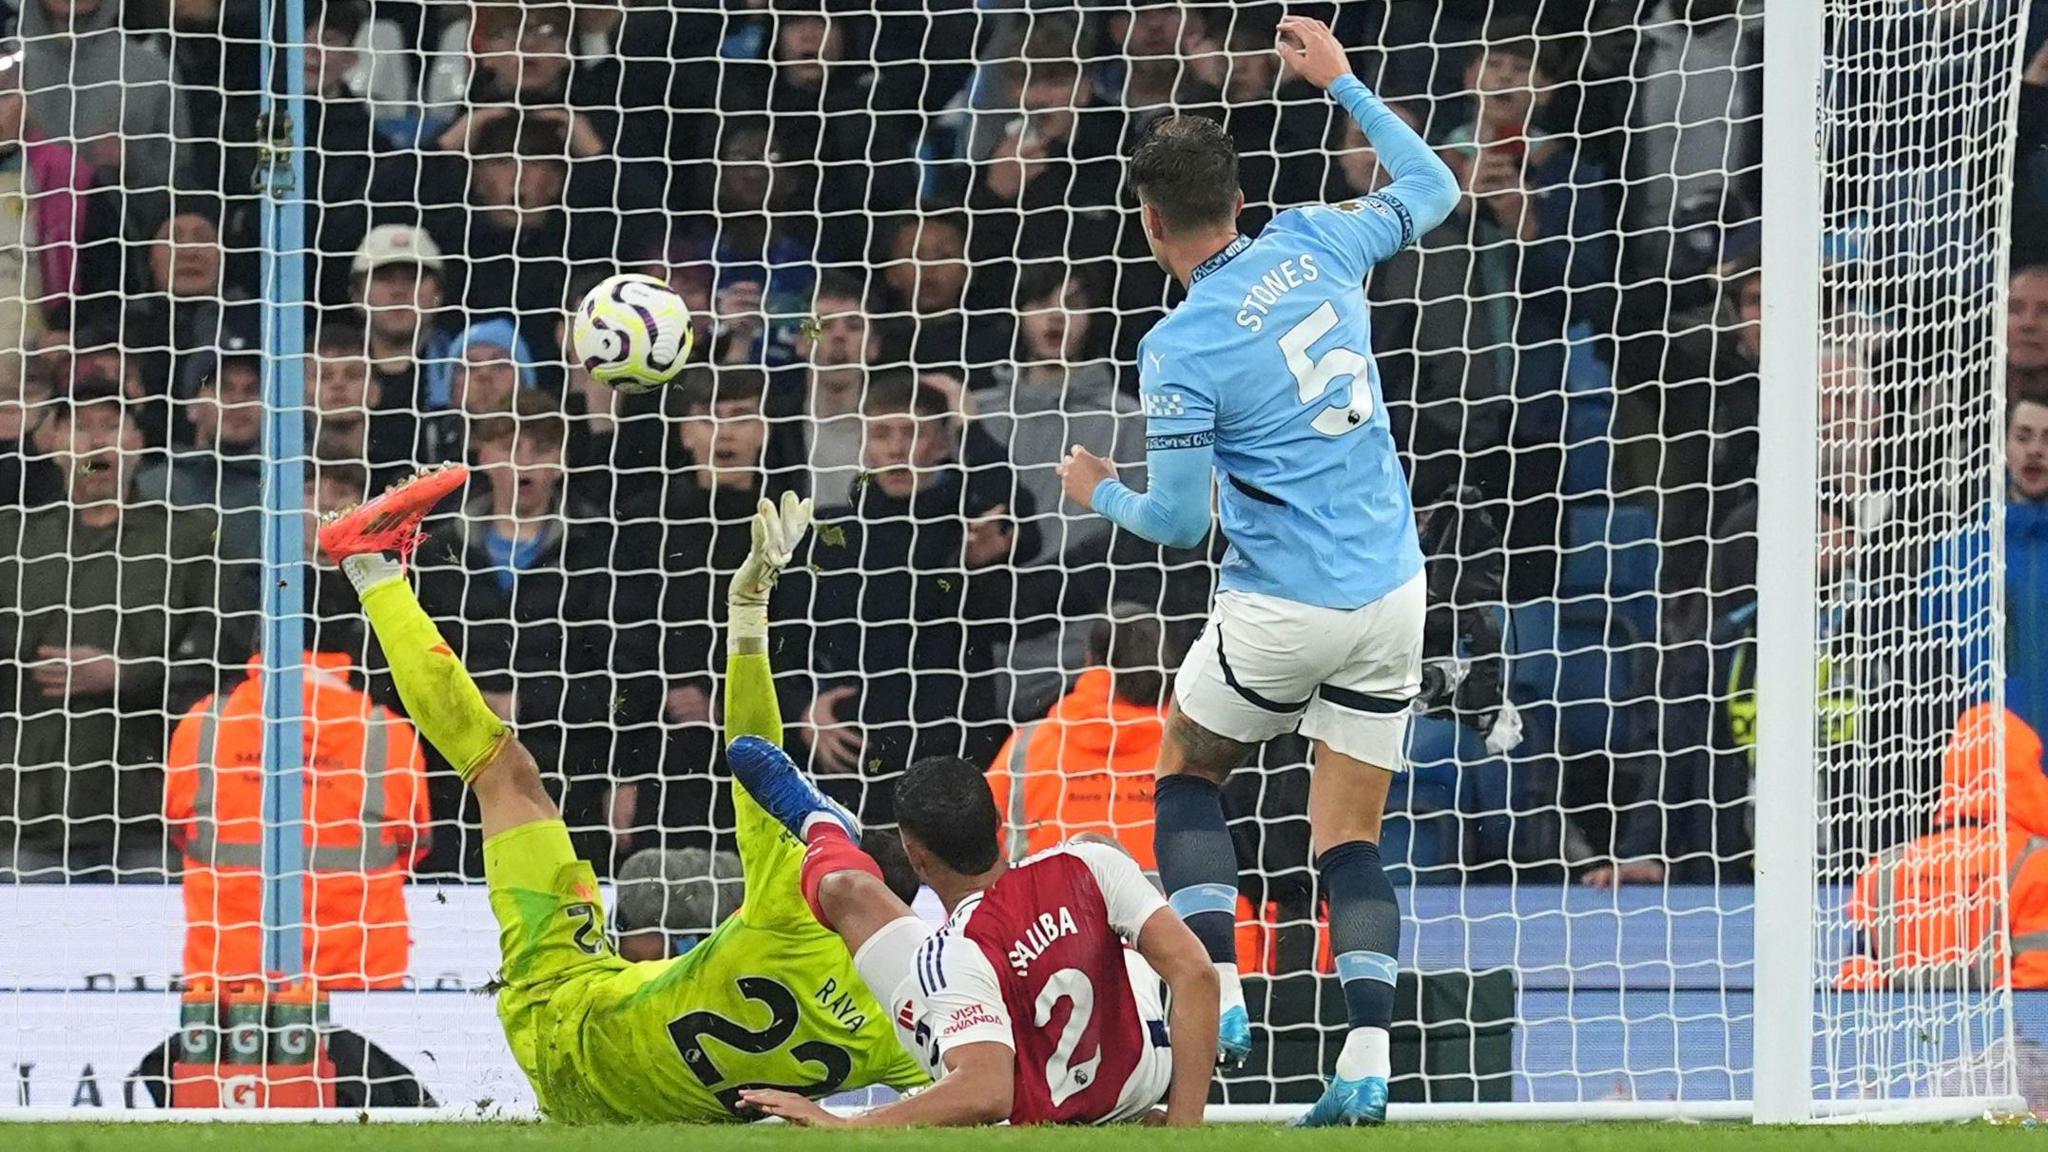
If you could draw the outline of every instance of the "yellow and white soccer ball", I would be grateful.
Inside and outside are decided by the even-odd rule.
[[[674,380],[687,361],[694,343],[690,309],[682,297],[661,280],[647,275],[629,273],[610,276],[589,291],[578,306],[571,329],[574,352],[595,380],[625,392],[646,391],[662,388]]]

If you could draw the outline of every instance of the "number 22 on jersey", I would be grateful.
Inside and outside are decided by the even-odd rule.
[[[1338,316],[1334,303],[1327,300],[1279,337],[1278,344],[1298,385],[1298,400],[1305,405],[1321,399],[1336,380],[1351,377],[1350,400],[1347,405],[1328,405],[1310,422],[1313,429],[1324,436],[1341,436],[1366,425],[1373,411],[1367,376],[1370,358],[1355,349],[1340,347],[1329,350],[1319,357],[1310,357],[1309,348],[1337,326]]]

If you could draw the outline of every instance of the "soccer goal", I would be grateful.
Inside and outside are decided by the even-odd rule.
[[[1355,200],[1385,181],[1362,135],[1271,50],[1281,4],[777,0],[755,5],[265,1],[257,22],[68,30],[28,0],[0,92],[0,308],[0,642],[0,1119],[531,1116],[538,1108],[484,992],[499,964],[475,818],[447,765],[417,747],[335,574],[309,561],[309,515],[357,501],[418,466],[467,458],[480,477],[419,553],[420,597],[538,755],[599,882],[614,946],[673,953],[700,937],[741,898],[717,732],[720,604],[758,494],[797,485],[818,501],[821,546],[776,610],[791,732],[833,792],[886,825],[890,778],[912,755],[961,754],[988,762],[1019,853],[1076,831],[1116,833],[1150,861],[1149,757],[1053,724],[1114,680],[1131,742],[1209,599],[1221,551],[1142,548],[1062,500],[1054,465],[1071,442],[1140,466],[1135,342],[1179,295],[1149,258],[1122,159],[1162,116],[1215,115],[1239,143],[1248,232],[1295,204]],[[1361,77],[1439,147],[1468,192],[1450,219],[1371,277],[1375,356],[1431,554],[1431,672],[1382,844],[1404,911],[1393,1119],[1923,1120],[2022,1110],[2048,1044],[2048,991],[2016,991],[2006,888],[2034,845],[2006,836],[2006,646],[2003,565],[2008,273],[2015,132],[2028,42],[2025,1],[1749,0],[1458,5],[1396,1],[1326,5]],[[1343,1032],[1307,847],[1305,747],[1276,740],[1226,789],[1241,861],[1239,947],[1258,1038],[1250,1067],[1218,1079],[1218,1119],[1281,1121],[1311,1102]],[[662,395],[614,395],[564,354],[565,310],[603,276],[651,273],[691,302],[701,365]]]

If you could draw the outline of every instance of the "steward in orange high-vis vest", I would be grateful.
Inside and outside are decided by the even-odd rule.
[[[395,987],[402,982],[409,965],[409,926],[403,891],[409,868],[428,848],[429,817],[424,756],[412,724],[376,703],[347,679],[350,655],[312,651],[303,670],[306,876],[304,886],[306,973],[328,989]],[[246,680],[226,695],[205,697],[180,721],[172,737],[166,772],[166,821],[184,859],[183,886],[186,910],[185,977],[227,981],[262,977],[262,798],[263,710],[259,657]]]
[[[1864,937],[1864,951],[1844,961],[1838,982],[1846,988],[1883,988],[1905,980],[1988,987],[2009,967],[2015,988],[2048,988],[2048,777],[2043,777],[2043,740],[2020,716],[1985,702],[1962,714],[1944,756],[1942,785],[1932,829],[1924,836],[1876,855],[1860,874],[1847,913]],[[2001,851],[1996,752],[2004,744],[2005,818]],[[2011,939],[2000,936],[2000,897],[2009,911]]]
[[[1169,685],[1163,668],[1172,666],[1162,648],[1158,621],[1136,616],[1099,628],[1090,643],[1090,655],[1100,666],[1087,669],[1044,719],[1024,724],[1011,736],[987,773],[994,797],[1008,829],[1007,853],[1013,860],[1057,845],[1082,832],[1114,837],[1147,872],[1157,869],[1153,843],[1153,790]]]

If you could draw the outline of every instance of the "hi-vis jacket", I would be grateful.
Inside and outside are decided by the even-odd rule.
[[[1876,855],[1860,874],[1847,913],[1864,937],[1864,952],[1844,961],[1839,980],[1845,988],[1883,988],[1901,981],[1938,981],[1947,986],[1987,987],[2009,967],[2015,988],[2048,988],[2048,777],[2043,777],[2043,740],[2021,717],[1985,702],[1963,713],[1944,755],[1942,787],[1932,828],[1926,835]],[[1995,752],[2002,741],[2006,755],[2003,852],[2001,848]],[[2010,917],[2010,940],[2000,932],[2000,898]]]
[[[1009,738],[987,775],[1009,833],[1007,852],[1012,860],[1050,848],[1086,831],[1117,838],[1147,872],[1155,869],[1152,803],[1154,772],[1163,736],[1163,710],[1123,701],[1114,695],[1112,671],[1098,667],[1082,672],[1072,689],[1043,719],[1023,725]]]
[[[401,983],[409,962],[409,931],[403,889],[409,868],[428,847],[429,819],[424,757],[414,728],[353,686],[346,678],[349,655],[308,652],[304,672],[304,840],[306,851],[303,934],[307,974],[331,989],[391,987]],[[166,774],[166,821],[184,857],[183,887],[186,909],[185,977],[225,981],[262,978],[262,788],[264,731],[260,664],[252,662],[250,677],[226,695],[206,696],[179,723],[171,739]]]

